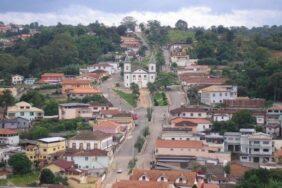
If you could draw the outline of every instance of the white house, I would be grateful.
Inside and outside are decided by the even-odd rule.
[[[20,75],[16,74],[17,75],[13,75],[12,78],[12,83],[13,85],[22,84],[24,79],[24,77]]]
[[[18,145],[19,143],[19,136],[17,132],[18,131],[7,129],[0,129],[0,142],[1,144],[14,145]]]
[[[103,70],[109,73],[109,74],[113,74],[117,69],[116,68],[116,64],[115,67],[110,64],[106,62],[107,63],[100,63],[91,65],[87,67],[87,71],[89,72],[93,72],[97,70]]]
[[[156,64],[151,61],[150,62],[148,66],[148,70],[145,69],[131,63],[127,60],[126,60],[124,64],[124,83],[125,87],[129,88],[131,84],[132,83],[136,83],[139,87],[140,88],[146,88],[148,83],[150,82],[152,83],[155,81],[156,77]]]
[[[98,149],[93,149],[95,150],[73,150],[75,151],[70,150],[65,153],[65,157],[67,161],[73,161],[76,166],[80,169],[85,171],[89,174],[94,175],[99,175],[103,174],[108,167],[111,162],[111,157],[109,156],[107,151]]]
[[[201,98],[201,102],[208,105],[215,105],[213,104],[223,103],[223,100],[226,99],[236,99],[237,97],[237,86],[227,85],[214,85],[207,87],[200,90],[198,92]]]
[[[109,150],[113,145],[113,138],[111,134],[105,133],[98,130],[97,130],[93,132],[91,131],[80,131],[77,135],[73,137],[68,140],[68,148],[72,149],[76,149],[91,150],[96,149]]]
[[[27,85],[31,85],[35,84],[36,79],[34,78],[27,78],[24,80],[24,84]]]
[[[23,101],[15,104],[14,106],[8,107],[7,113],[7,117],[10,119],[16,118],[17,117],[21,117],[29,120],[30,121],[43,118],[44,114],[44,111],[41,109],[34,107],[33,107],[28,103]]]

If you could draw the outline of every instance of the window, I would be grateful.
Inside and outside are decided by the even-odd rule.
[[[87,143],[87,150],[90,150],[90,143]]]
[[[259,152],[261,150],[258,148],[254,148],[254,152]]]
[[[89,167],[87,164],[86,166],[87,170]]]
[[[198,116],[201,117],[203,115],[200,113],[198,113]]]
[[[34,116],[34,112],[30,112],[30,116]]]
[[[88,157],[85,157],[85,160],[88,161]]]
[[[44,152],[48,151],[46,150],[48,149],[43,149]]]
[[[269,149],[263,149],[263,152],[269,152]]]
[[[24,112],[20,112],[20,116],[24,116]]]
[[[170,139],[173,140],[175,140],[175,138]]]
[[[222,94],[222,93],[220,93],[219,95],[221,98]]]
[[[72,148],[75,149],[76,149],[76,143],[72,143]]]
[[[255,141],[252,143],[256,144],[260,144],[260,141]]]
[[[269,143],[269,141],[263,141],[263,144],[268,145]]]
[[[227,96],[227,93],[225,93],[225,96]]]
[[[83,143],[80,143],[79,145],[79,149],[83,149]]]
[[[175,149],[172,148],[169,150],[173,151]]]
[[[213,93],[213,97],[215,97],[215,93]]]
[[[142,178],[142,180],[146,180],[146,176],[143,175]]]
[[[193,117],[193,113],[191,113],[190,116]]]

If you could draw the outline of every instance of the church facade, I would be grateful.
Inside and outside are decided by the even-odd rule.
[[[150,82],[152,83],[155,81],[156,77],[156,64],[154,63],[149,63],[148,68],[148,70],[147,70],[143,68],[132,66],[132,63],[128,61],[127,60],[124,64],[124,86],[128,88],[130,87],[131,83],[136,83],[139,87],[140,88],[146,88],[148,83]]]

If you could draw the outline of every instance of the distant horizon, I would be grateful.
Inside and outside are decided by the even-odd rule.
[[[26,24],[33,22],[37,22],[41,25],[48,26],[53,26],[60,22],[67,25],[79,25],[77,24],[87,25],[96,21],[96,20],[108,26],[119,25],[123,17],[128,16],[132,16],[140,23],[150,20],[156,20],[160,21],[162,25],[173,26],[177,20],[181,19],[187,22],[189,27],[202,27],[207,28],[214,26],[222,25],[228,27],[239,27],[244,26],[248,28],[277,25],[278,26],[282,24],[282,3],[277,0],[251,0],[247,3],[243,0],[232,0],[228,1],[222,0],[178,0],[177,3],[172,0],[143,0],[141,4],[138,0],[118,0],[120,1],[112,0],[103,1],[101,0],[59,0],[55,1],[35,0],[0,0],[0,20],[5,23]]]

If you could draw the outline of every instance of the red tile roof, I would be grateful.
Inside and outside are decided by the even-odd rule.
[[[64,79],[62,82],[63,85],[68,85],[79,84],[90,85],[91,83],[91,81],[83,79]]]
[[[74,163],[69,161],[63,160],[55,160],[57,161],[52,161],[54,162],[50,163],[60,167],[61,168],[65,170],[66,170],[74,166]]]
[[[12,135],[17,134],[17,131],[9,129],[0,129],[0,135]]]
[[[115,122],[116,121],[106,120],[105,121],[101,121],[96,125],[94,125],[94,128],[108,128],[115,129],[120,126],[120,124]]]
[[[168,183],[164,182],[156,182],[148,181],[150,182],[145,181],[131,180],[122,180],[113,184],[112,188],[168,188],[170,187]]]

